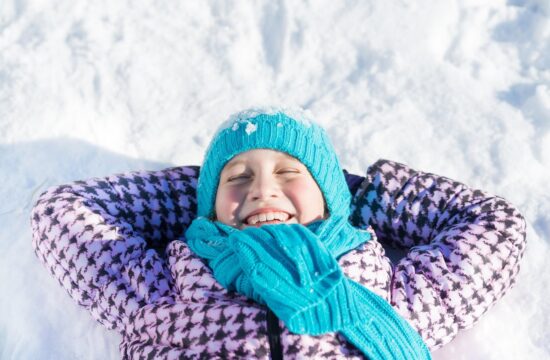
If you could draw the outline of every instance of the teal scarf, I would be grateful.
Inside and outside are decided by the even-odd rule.
[[[370,359],[430,359],[429,351],[420,337],[405,320],[400,317],[386,301],[363,286],[345,277],[336,259],[370,239],[370,233],[354,229],[346,219],[332,216],[327,220],[315,222],[306,226],[295,224],[265,225],[261,227],[239,230],[218,222],[213,222],[203,217],[196,218],[186,232],[187,242],[192,251],[207,261],[217,281],[228,290],[237,292],[259,303],[267,305],[285,324],[292,333],[318,335],[331,332],[339,332]]]

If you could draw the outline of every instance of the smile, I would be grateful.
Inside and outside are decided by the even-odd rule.
[[[283,222],[287,221],[290,217],[290,215],[284,212],[271,211],[273,212],[268,212],[256,214],[250,216],[245,220],[245,224],[250,225],[257,225],[271,223],[276,223]]]

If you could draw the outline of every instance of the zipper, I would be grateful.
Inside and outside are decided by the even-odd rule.
[[[267,326],[268,336],[271,358],[273,360],[283,360],[282,350],[280,337],[281,333],[281,330],[279,326],[279,320],[276,316],[271,310],[272,309],[267,308]]]

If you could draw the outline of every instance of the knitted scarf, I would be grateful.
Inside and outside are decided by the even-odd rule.
[[[218,282],[228,290],[237,292],[261,304],[265,304],[284,321],[291,332],[315,335],[324,333],[338,331],[367,356],[372,359],[430,359],[429,351],[418,334],[405,320],[398,315],[388,302],[361,285],[345,278],[335,260],[370,239],[370,233],[353,228],[346,218],[331,216],[329,219],[312,223],[306,226],[298,225],[267,225],[257,229],[238,230],[222,223],[211,221],[204,217],[197,217],[186,232],[187,242],[191,250],[200,257],[206,260]],[[332,281],[341,283],[339,294],[331,299],[322,299],[329,304],[325,306],[306,307],[299,310],[303,316],[296,320],[285,321],[284,310],[279,304],[285,303],[294,304],[299,303],[310,295],[291,290],[286,292],[283,298],[268,289],[269,284],[264,288],[253,285],[259,282],[251,278],[254,274],[246,270],[247,266],[231,242],[237,240],[246,239],[253,252],[256,242],[260,249],[255,262],[268,261],[262,254],[262,249],[275,247],[274,241],[287,237],[295,239],[309,239],[306,248],[318,257],[327,256],[336,263],[336,268],[330,275]],[[276,275],[291,278],[301,277],[285,270],[285,262],[275,255],[271,258],[282,261],[276,265],[284,267]],[[334,307],[347,307],[345,313],[350,315],[335,319]],[[326,291],[311,291],[311,296],[325,297]],[[339,272],[342,277],[332,277]]]

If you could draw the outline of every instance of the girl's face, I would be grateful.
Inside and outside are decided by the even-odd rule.
[[[298,160],[284,153],[272,150],[262,149],[256,149],[239,154],[226,164],[221,173],[215,203],[216,219],[225,224],[241,229],[251,226],[260,226],[265,224],[288,223],[295,223],[306,224],[325,217],[324,198],[317,184],[305,166]]]

